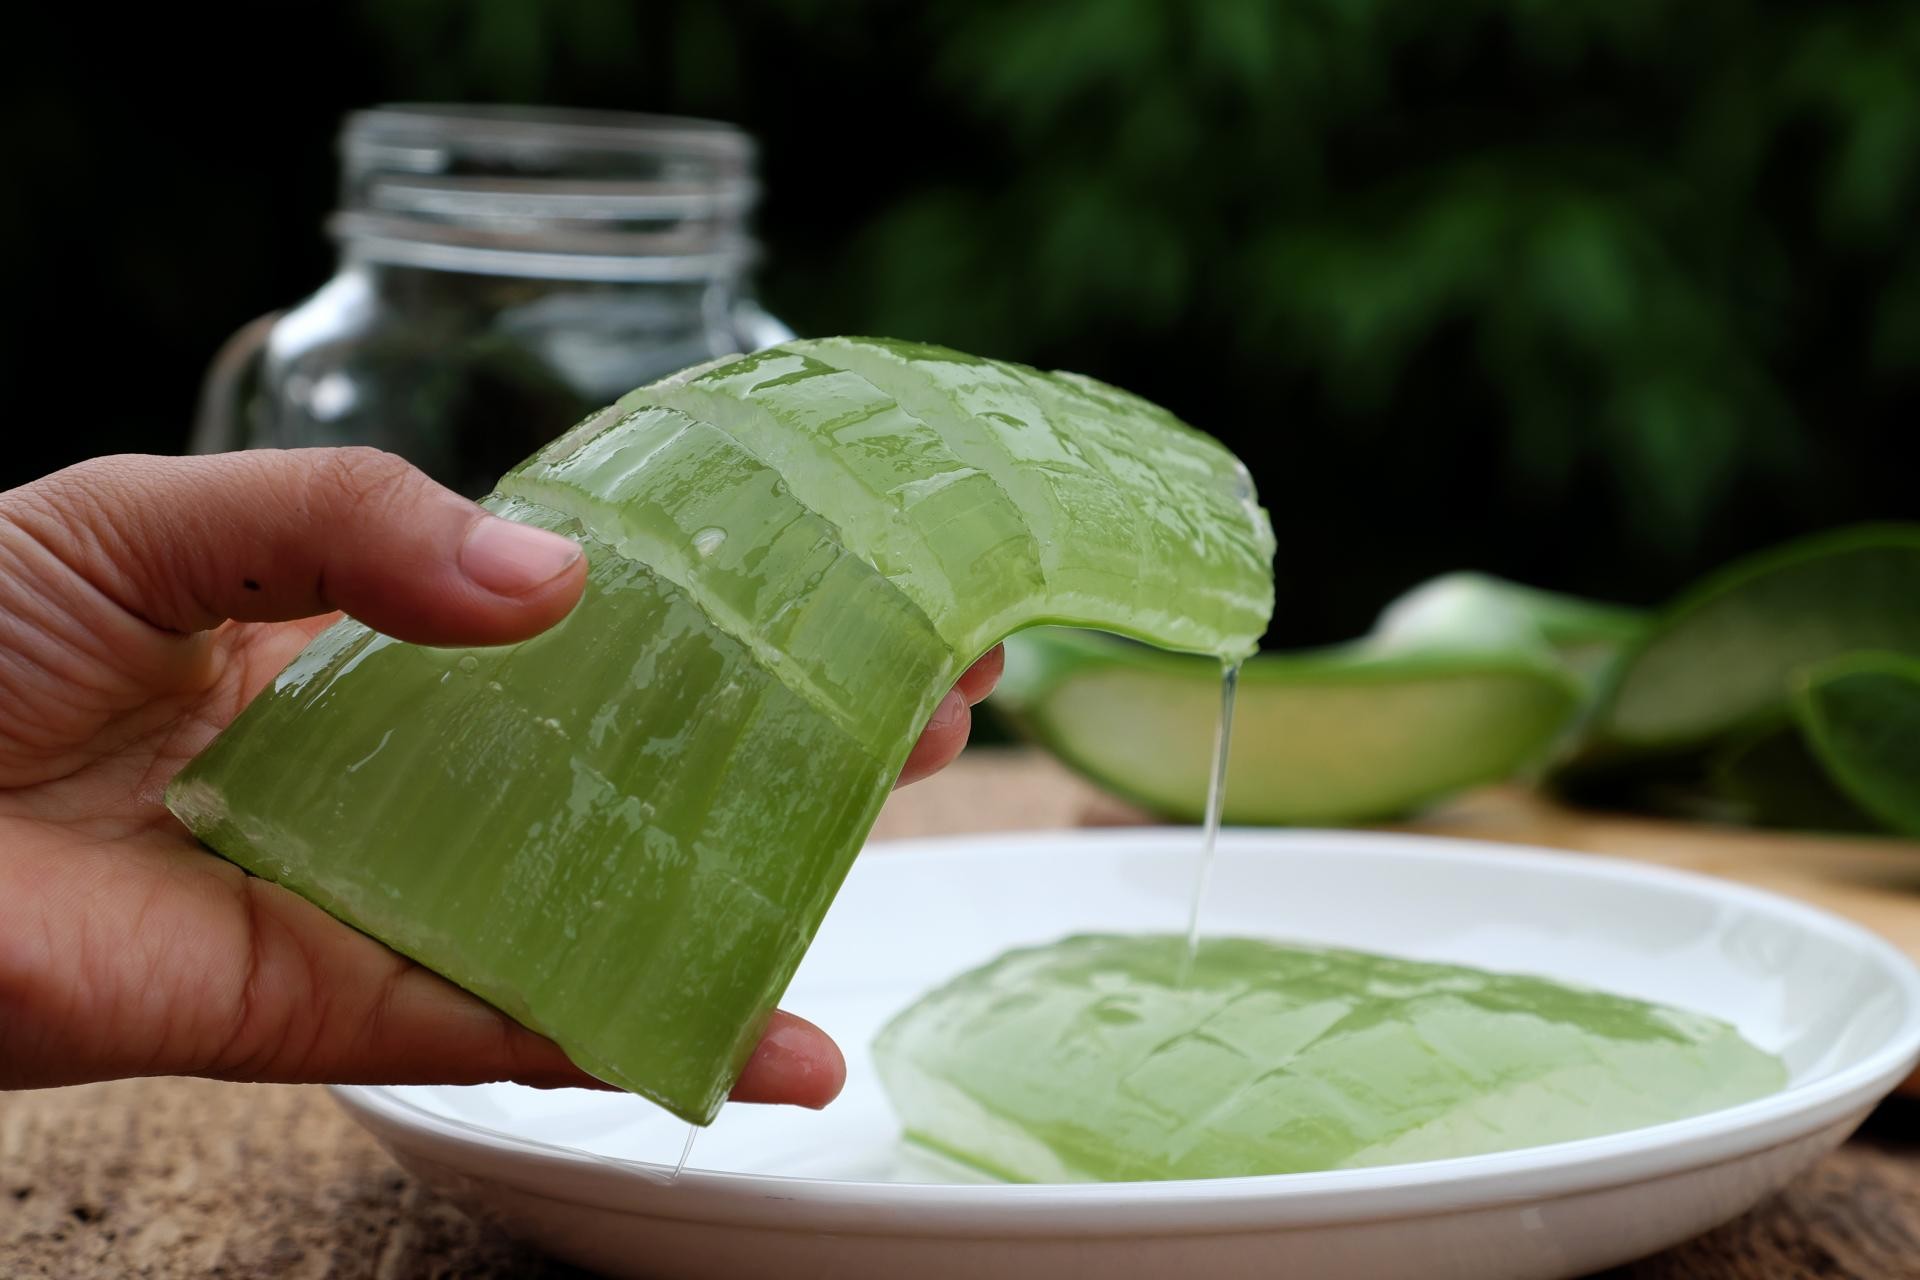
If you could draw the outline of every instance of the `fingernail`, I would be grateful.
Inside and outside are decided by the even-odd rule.
[[[928,726],[928,730],[943,730],[951,727],[969,715],[967,699],[961,690],[956,687],[945,695],[930,718]]]
[[[474,583],[495,594],[514,598],[527,594],[565,573],[583,554],[579,545],[559,534],[491,516],[485,516],[469,529],[458,557],[462,572]]]

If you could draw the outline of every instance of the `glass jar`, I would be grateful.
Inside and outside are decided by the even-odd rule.
[[[697,120],[514,107],[395,106],[351,114],[342,132],[342,198],[327,227],[339,246],[339,270],[318,292],[286,312],[262,317],[235,334],[210,368],[195,426],[194,450],[368,443],[400,453],[455,490],[483,494],[502,472],[593,409],[654,378],[714,356],[770,345],[793,335],[752,301],[748,277],[757,251],[747,225],[756,194],[751,140],[729,125]]]

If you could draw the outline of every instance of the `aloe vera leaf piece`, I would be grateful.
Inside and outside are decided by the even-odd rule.
[[[1800,667],[1862,648],[1920,653],[1920,525],[1861,526],[1801,540],[1741,561],[1713,575],[1662,613],[1647,635],[1622,658],[1591,721],[1583,754],[1599,759],[1628,753],[1676,751],[1774,719],[1786,712],[1791,676]]]
[[[1189,971],[1183,937],[1085,935],[1010,952],[933,990],[888,1023],[873,1046],[881,1080],[910,1138],[1004,1179],[1028,1182],[1229,1177],[1351,1168],[1479,1154],[1593,1136],[1696,1115],[1772,1093],[1786,1082],[1784,1066],[1715,1018],[1541,979],[1327,948],[1295,947],[1247,938],[1203,938]]]
[[[1241,666],[1223,818],[1239,824],[1349,823],[1398,816],[1468,786],[1509,776],[1539,757],[1578,708],[1579,690],[1567,673],[1528,654],[1447,651],[1382,653],[1359,645],[1307,653],[1258,655]],[[992,702],[1065,763],[1110,790],[1170,818],[1195,819],[1204,811],[1220,692],[1219,663],[1147,650],[1102,636],[1048,629],[1025,632],[1008,640],[1006,671]]]
[[[1167,647],[1207,651],[1211,636],[1262,627],[1272,607],[1269,575],[1264,589],[1228,588],[1237,575],[1212,573],[1176,584],[1171,564],[1270,565],[1275,544],[1242,466],[1190,428],[1137,398],[1095,399],[1089,384],[923,344],[874,339],[801,340],[720,365],[694,378],[632,392],[620,405],[664,404],[713,421],[780,471],[806,505],[832,510],[850,548],[879,566],[927,611],[957,648],[983,650],[1043,595],[1055,610],[1045,621],[1105,627]],[[1114,600],[1127,606],[1115,623]]]
[[[1031,511],[949,443],[957,418],[920,422],[879,389],[809,357],[801,344],[687,371],[593,416],[509,474],[485,504],[505,516],[565,532],[586,546],[591,572],[584,602],[551,632],[514,647],[460,651],[404,645],[345,622],[319,638],[169,789],[169,806],[210,846],[251,871],[279,881],[555,1039],[585,1069],[702,1124],[713,1117],[816,929],[928,714],[963,669],[1007,629],[1061,616],[1230,657],[1253,650],[1272,602],[1264,513],[1232,491],[1236,519],[1262,525],[1228,552],[1152,542],[1138,503],[1072,524],[1063,535],[1105,548],[1154,548],[1183,556],[1160,612],[1140,623],[1133,592],[1084,585],[1068,563],[1046,579]],[[1114,426],[1140,458],[1157,458],[1171,428],[1138,412]],[[1229,463],[1201,472],[1167,466],[1195,511],[1220,505],[1198,489],[1234,472]],[[1242,603],[1229,624],[1207,622],[1223,599]],[[1167,449],[1211,448],[1186,435]]]
[[[557,1040],[582,1067],[694,1118],[716,1105],[715,1061],[731,1060],[742,1014],[778,999],[814,911],[824,908],[845,869],[806,854],[869,827],[898,763],[873,754],[710,622],[685,591],[590,538],[589,593],[575,613],[550,632],[518,646],[462,651],[403,645],[346,622],[293,666],[180,777],[168,797],[174,810],[208,845],[257,874],[276,880]],[[563,514],[503,501],[500,514],[568,532],[574,523]],[[920,647],[898,646],[899,672],[941,670],[930,633]],[[768,779],[825,775],[836,780],[804,801]],[[760,730],[735,738],[694,728],[745,722]]]
[[[960,460],[936,427],[915,418],[871,383],[813,359],[794,342],[720,365],[685,382],[639,389],[619,400],[619,408],[668,407],[714,425],[779,474],[801,504],[832,519],[849,549],[879,569],[956,644],[995,629],[1043,589],[1037,542],[1021,513],[992,477]]]
[[[1532,650],[1551,654],[1589,686],[1595,687],[1624,649],[1643,636],[1651,617],[1645,611],[1529,587],[1491,575],[1468,571],[1443,574],[1411,588],[1383,609],[1368,637],[1371,644],[1401,650],[1445,648],[1512,651]]]
[[[1902,654],[1868,652],[1849,655],[1810,668],[1797,683],[1793,709],[1813,748],[1838,786],[1891,830],[1920,838],[1920,659]]]
[[[1192,551],[1205,558],[1270,560],[1274,550],[1266,522],[1248,518],[1254,488],[1240,462],[1164,410],[1090,379],[1048,375],[935,347],[854,338],[823,339],[808,347],[813,358],[857,373],[924,420],[944,422],[957,453],[1019,495],[1023,509],[1033,512],[1048,584],[1092,576],[1103,591],[1134,592],[1136,625],[1174,632],[1192,625],[1238,627],[1271,607],[1270,600],[1233,595],[1220,584],[1202,584],[1214,594],[1213,606],[1198,617],[1173,615],[1166,606],[1173,585],[1164,575]],[[1114,513],[1128,506],[1145,509],[1150,537],[1146,545],[1116,546],[1075,535],[1081,525],[1131,527]],[[1129,423],[1143,417],[1162,425],[1152,457],[1142,456]],[[1055,594],[1063,610],[1075,608],[1071,593]]]

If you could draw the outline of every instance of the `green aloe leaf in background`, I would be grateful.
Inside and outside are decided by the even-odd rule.
[[[1087,380],[886,340],[801,341],[694,369],[622,398],[510,472],[484,504],[498,514],[569,534],[588,549],[590,585],[579,608],[551,632],[516,646],[461,651],[406,645],[347,621],[322,634],[172,785],[168,804],[215,851],[296,891],[554,1039],[584,1068],[701,1124],[711,1120],[812,937],[928,714],[967,665],[1010,631],[1041,622],[1091,626],[1227,660],[1252,653],[1272,611],[1272,531],[1241,465],[1214,442],[1140,399]]]
[[[1373,634],[1352,644],[1310,652],[1262,654],[1243,664],[1239,682],[1224,808],[1225,821],[1243,824],[1337,824],[1396,817],[1467,787],[1512,776],[1538,762],[1572,721],[1581,699],[1580,677],[1562,659],[1556,643],[1581,651],[1631,630],[1631,612],[1550,595],[1478,575],[1449,575],[1391,605]],[[993,704],[1072,767],[1113,792],[1171,818],[1196,819],[1204,810],[1221,674],[1217,663],[1154,652],[1106,638],[1050,630],[1025,633],[1009,642],[1007,671]]]
[[[1552,784],[1561,794],[1583,803],[1648,808],[1689,816],[1845,831],[1875,824],[1856,790],[1833,773],[1833,755],[1803,740],[1807,716],[1795,714],[1795,687],[1808,667],[1872,649],[1920,655],[1920,526],[1891,524],[1842,529],[1806,538],[1745,558],[1711,576],[1660,613],[1639,641],[1626,649],[1605,680],[1578,743],[1557,768]]]
[[[1713,575],[1666,610],[1640,643],[1625,655],[1592,721],[1590,751],[1598,755],[1683,749],[1777,718],[1786,710],[1790,678],[1797,668],[1862,648],[1920,653],[1920,525],[1881,525],[1847,529],[1812,537],[1740,561]]]
[[[1815,666],[1805,672],[1795,691],[1794,710],[1812,746],[1838,787],[1892,830],[1920,838],[1920,658],[1904,654],[1861,652]]]

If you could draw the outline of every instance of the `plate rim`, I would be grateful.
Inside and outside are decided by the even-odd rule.
[[[869,1222],[865,1233],[899,1235],[984,1226],[1008,1234],[1008,1213],[1027,1220],[1028,1234],[1055,1234],[1072,1224],[1125,1233],[1374,1221],[1572,1195],[1675,1175],[1806,1140],[1845,1122],[1850,1127],[1920,1061],[1920,966],[1879,935],[1837,914],[1773,891],[1706,874],[1613,856],[1505,842],[1414,833],[1302,829],[1225,828],[1219,837],[1221,855],[1345,851],[1442,859],[1472,865],[1520,863],[1595,880],[1649,884],[1759,910],[1844,943],[1871,958],[1894,980],[1905,1002],[1904,1016],[1877,1050],[1829,1074],[1732,1107],[1619,1133],[1488,1154],[1345,1170],[1121,1183],[899,1183],[688,1169],[675,1178],[669,1165],[607,1156],[512,1134],[428,1110],[383,1085],[329,1085],[336,1102],[382,1141],[458,1167],[449,1150],[477,1158],[498,1182],[552,1200],[556,1178],[568,1183],[569,1201],[625,1212],[719,1223],[765,1222],[770,1200],[790,1213],[849,1215]],[[886,859],[1096,854],[1127,845],[1151,849],[1196,838],[1194,827],[1156,826],[980,833],[872,841],[863,852]]]

